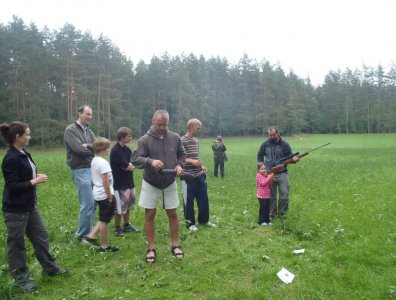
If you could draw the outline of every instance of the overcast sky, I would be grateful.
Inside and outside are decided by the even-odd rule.
[[[136,64],[141,59],[148,63],[153,55],[160,56],[166,52],[171,55],[176,55],[193,53],[198,57],[201,53],[207,58],[214,56],[226,57],[230,63],[235,64],[246,53],[250,58],[260,60],[265,59],[274,64],[278,64],[287,72],[291,69],[300,77],[305,78],[309,76],[314,84],[321,84],[329,70],[361,69],[363,64],[374,67],[381,63],[385,68],[396,61],[395,17],[396,13],[396,1],[390,0],[224,0],[117,0],[110,1],[96,0],[4,0],[0,7],[0,23],[8,24],[14,15],[23,19],[26,24],[34,23],[41,29],[45,26],[52,30],[58,30],[66,23],[72,24],[79,30],[83,32],[89,31],[95,38],[101,33],[112,40],[115,45]]]

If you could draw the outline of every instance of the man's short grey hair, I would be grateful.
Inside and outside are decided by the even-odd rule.
[[[153,116],[153,120],[161,116],[161,117],[165,117],[168,121],[169,119],[169,113],[165,110],[157,110],[154,114]]]

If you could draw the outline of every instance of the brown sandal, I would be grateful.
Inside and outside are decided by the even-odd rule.
[[[181,246],[179,245],[174,245],[173,247],[172,245],[171,252],[174,257],[175,255],[175,257],[180,259],[184,257],[184,253],[181,249]],[[176,253],[175,250],[175,249],[179,249],[181,251],[180,253]]]
[[[145,256],[147,257],[145,258],[147,263],[154,263],[156,259],[156,249],[149,249],[151,248],[147,249],[147,253],[148,255],[151,251],[152,253],[153,251],[154,255],[149,256]]]

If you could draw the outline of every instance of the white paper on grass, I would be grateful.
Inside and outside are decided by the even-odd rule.
[[[292,282],[295,276],[295,275],[290,272],[284,268],[282,268],[277,274],[277,275],[284,283],[288,284]]]
[[[298,250],[294,250],[293,253],[296,254],[301,254],[305,252],[305,249],[296,249]]]

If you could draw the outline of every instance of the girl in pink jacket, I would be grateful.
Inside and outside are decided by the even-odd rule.
[[[259,211],[259,215],[258,222],[261,226],[265,226],[272,225],[270,221],[270,186],[272,179],[273,175],[271,172],[268,176],[266,166],[262,161],[257,164],[257,172],[256,178],[257,188],[257,196],[260,207]]]

